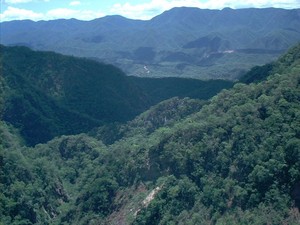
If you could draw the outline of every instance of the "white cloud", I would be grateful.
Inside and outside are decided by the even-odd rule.
[[[226,7],[237,8],[247,8],[251,7],[262,8],[268,7],[285,8],[300,8],[300,0],[242,0],[244,1],[236,0],[193,0],[150,0],[147,3],[135,4],[126,3],[122,4],[118,3],[113,5],[110,11],[105,13],[97,10],[85,10],[81,8],[59,8],[50,10],[45,13],[40,13],[25,9],[9,6],[0,14],[0,20],[3,21],[28,19],[35,20],[49,20],[63,18],[76,18],[82,20],[90,20],[104,16],[108,14],[116,14],[135,19],[149,19],[161,13],[174,7],[188,6],[189,7],[195,7],[207,9],[221,9]],[[42,2],[46,2],[51,0],[0,0],[3,3],[18,4],[16,3],[35,2],[39,1]],[[82,1],[76,0],[69,0],[69,6],[75,6],[80,5]]]
[[[56,8],[58,9],[54,9],[47,12],[45,16],[46,20],[50,20],[63,18],[67,19],[74,18],[81,20],[91,20],[97,18],[105,16],[103,15],[106,15],[99,11],[85,10],[77,10],[66,8]]]
[[[129,18],[140,19],[149,19],[161,13],[174,7],[179,7],[183,6],[192,7],[196,7],[206,9],[222,9],[226,7],[237,8],[248,8],[252,7],[259,8],[273,7],[278,8],[285,8],[289,9],[294,8],[300,8],[300,0],[242,0],[244,1],[236,0],[217,0],[219,1],[211,0],[206,1],[196,0],[151,0],[150,2],[133,5],[129,3],[120,4],[118,3],[113,5],[110,12],[114,14],[119,14]]]
[[[99,11],[85,10],[77,10],[66,8],[59,8],[51,10],[43,14],[44,13],[39,13],[29,10],[8,6],[6,10],[2,13],[0,15],[0,21],[23,20],[27,19],[35,21],[42,20],[49,20],[65,18],[66,19],[75,18],[81,20],[90,20],[101,17],[105,16],[105,14]]]
[[[81,2],[79,1],[72,1],[72,3],[71,1],[69,5],[72,6],[77,6],[81,4]]]
[[[34,12],[30,10],[22,9],[9,6],[8,7],[4,12],[0,14],[0,21],[20,20],[28,19],[33,20],[39,20],[43,19],[44,15],[43,14]]]
[[[32,2],[32,0],[5,0],[4,2],[8,4],[14,4],[25,3]]]
[[[238,8],[248,8],[252,7],[259,8],[265,8],[269,7],[280,8],[284,8],[288,9],[295,8],[299,8],[300,6],[300,1],[298,0],[242,0],[244,1],[236,0],[221,0],[217,1],[208,1],[202,4],[204,7],[212,9],[212,8],[217,9],[221,9],[225,7],[230,7],[235,9]]]
[[[70,9],[66,8],[58,8],[56,9],[55,9],[48,11],[46,15],[47,15],[47,18],[55,19],[60,18],[71,18],[77,14],[77,10]]]
[[[1,0],[1,2],[8,4],[17,4],[26,3],[38,1],[48,2],[51,0]]]
[[[130,3],[120,4],[114,4],[112,8],[111,9],[111,13],[115,14],[119,14],[129,18],[142,19],[149,19],[165,10],[169,9],[169,5],[168,1],[164,0],[152,0],[152,1],[148,3],[144,3],[135,5],[131,5]]]

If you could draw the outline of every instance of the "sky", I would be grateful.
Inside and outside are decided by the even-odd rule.
[[[1,0],[0,17],[1,22],[5,21],[29,19],[34,21],[43,20],[49,20],[65,18],[65,19],[74,18],[81,20],[90,20],[108,15],[121,15],[128,18],[146,20],[150,19],[159,14],[174,7],[179,7],[183,6],[190,7],[196,7],[206,9],[221,9],[228,7],[235,9],[240,8],[265,8],[270,7],[291,9],[296,8],[300,8],[300,0],[219,0]]]

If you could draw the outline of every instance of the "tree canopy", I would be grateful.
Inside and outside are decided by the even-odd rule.
[[[271,74],[260,82],[247,84],[237,83],[232,89],[224,90],[206,102],[185,98],[175,98],[159,103],[129,122],[119,125],[102,126],[87,133],[57,137],[46,143],[27,148],[22,142],[19,130],[6,122],[0,121],[1,134],[0,157],[1,168],[0,221],[5,224],[202,224],[299,224],[300,145],[300,44],[289,51],[276,62]]]

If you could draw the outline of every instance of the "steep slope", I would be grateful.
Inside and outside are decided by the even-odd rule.
[[[0,202],[2,210],[0,220],[5,224],[21,223],[32,224],[298,224],[300,216],[299,211],[299,190],[300,175],[299,171],[300,121],[300,44],[292,49],[277,62],[279,66],[277,72],[270,74],[265,81],[255,84],[237,84],[230,90],[225,90],[213,98],[205,105],[198,101],[186,99],[172,99],[159,104],[119,129],[121,136],[107,146],[100,140],[108,133],[98,132],[94,138],[85,134],[73,136],[63,136],[32,148],[20,148],[17,144],[13,146],[9,140],[17,140],[16,134],[7,125],[0,123],[0,130],[7,143],[0,145],[0,158],[3,162]],[[24,171],[21,177],[17,171]]]
[[[128,75],[152,77],[166,77],[170,76],[204,78],[220,78],[235,79],[253,66],[262,65],[275,59],[286,49],[300,41],[300,24],[299,9],[288,10],[271,8],[261,9],[239,9],[235,10],[228,8],[221,10],[210,10],[195,8],[183,8],[171,9],[148,21],[131,20],[120,16],[109,16],[90,21],[66,20],[40,21],[36,22],[30,21],[14,21],[1,23],[1,43],[7,45],[25,45],[35,49],[56,51],[61,53],[86,57],[92,57],[118,66],[124,70]]]
[[[4,108],[2,112],[3,119],[8,122],[21,129],[22,133],[29,144],[34,144],[46,141],[58,135],[84,132],[94,127],[107,122],[118,121],[126,121],[145,110],[151,104],[147,98],[139,88],[129,81],[127,77],[118,69],[112,66],[102,64],[89,60],[63,56],[55,53],[45,52],[34,52],[29,49],[22,47],[7,48],[1,45],[1,75],[5,89],[4,98]]]
[[[130,77],[128,78],[144,90],[147,95],[151,97],[155,103],[171,98],[176,96],[181,98],[188,97],[196,99],[201,99],[205,100],[211,98],[223,89],[228,89],[233,86],[233,82],[225,80],[204,80],[206,81],[196,79],[182,78],[171,77],[167,78],[152,78]]]
[[[172,82],[161,82],[147,78],[144,82],[142,78],[137,80],[126,76],[122,71],[113,66],[86,59],[65,56],[51,52],[41,52],[33,51],[25,47],[10,47],[0,46],[1,100],[1,118],[5,121],[10,123],[21,130],[22,135],[29,145],[45,142],[56,136],[64,134],[74,134],[88,131],[94,127],[115,122],[124,122],[130,120],[153,105],[165,99],[177,96],[182,97],[196,97],[202,99],[207,99],[225,88],[231,87],[232,83],[223,81],[205,81],[176,79]]]
[[[149,204],[140,205],[134,224],[165,224],[169,223],[188,224],[264,224],[299,223],[299,210],[293,207],[299,207],[299,184],[300,180],[299,167],[299,129],[300,119],[299,114],[300,54],[300,44],[289,52],[277,62],[279,66],[277,72],[268,77],[267,81],[257,84],[246,85],[238,84],[231,90],[224,91],[212,99],[211,103],[172,127],[165,127],[157,130],[149,136],[144,137],[138,136],[129,137],[122,142],[115,144],[114,150],[118,151],[123,146],[128,146],[126,155],[130,155],[141,162],[138,166],[125,160],[130,166],[125,173],[130,177],[144,181],[157,181],[150,186],[150,190],[159,190]]]

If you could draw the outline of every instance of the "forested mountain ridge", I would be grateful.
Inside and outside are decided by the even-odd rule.
[[[63,56],[55,53],[47,52],[36,52],[24,47],[16,47],[12,48],[1,46],[1,63],[2,67],[1,74],[3,78],[3,84],[6,88],[4,95],[4,108],[1,112],[4,120],[21,129],[24,136],[30,144],[34,144],[46,141],[58,135],[85,132],[98,125],[98,126],[106,122],[119,121],[125,121],[144,111],[150,104],[149,100],[141,90],[127,79],[125,75],[118,69],[112,66],[102,64],[89,60]]]
[[[208,99],[224,88],[232,87],[232,82],[219,80],[211,81],[190,80],[186,81],[182,79],[169,78],[164,81],[149,79],[144,83],[142,78],[138,80],[128,77],[118,68],[88,59],[61,55],[53,52],[47,52],[33,51],[26,47],[8,47],[0,45],[1,81],[1,95],[4,102],[1,106],[1,118],[5,121],[20,129],[22,135],[29,145],[48,141],[56,136],[86,132],[95,127],[109,123],[128,121],[158,102],[175,96]],[[146,82],[155,83],[154,87]]]
[[[286,10],[273,8],[259,9],[252,8],[248,9],[235,9],[226,8],[222,10],[212,10],[182,7],[169,10],[147,21],[133,20],[118,16],[109,16],[89,21],[81,21],[73,19],[67,20],[40,21],[36,22],[26,20],[6,22],[1,22],[1,43],[7,45],[25,45],[34,49],[55,51],[65,54],[94,58],[107,63],[111,63],[121,68],[129,75],[148,77],[167,77],[171,76],[201,78],[217,78],[236,79],[244,72],[256,65],[262,65],[274,60],[285,51],[300,40],[300,16],[299,9]]]
[[[0,216],[2,224],[239,224],[300,224],[299,206],[300,158],[300,86],[300,44],[285,54],[278,62],[278,70],[260,83],[236,84],[232,89],[223,91],[211,99],[208,104],[188,99],[172,99],[161,103],[122,127],[116,128],[121,135],[105,145],[101,140],[107,140],[108,132],[101,128],[90,133],[71,136],[63,136],[32,148],[24,147],[20,142],[16,130],[2,121],[0,125],[1,137],[0,155],[1,169]]]

